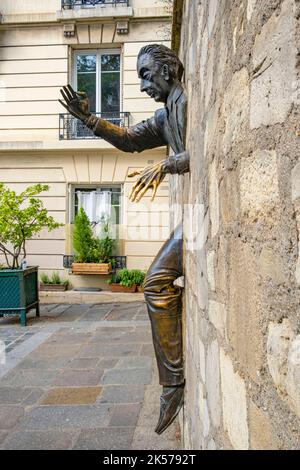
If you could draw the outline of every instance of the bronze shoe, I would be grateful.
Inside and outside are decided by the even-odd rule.
[[[178,414],[183,404],[184,392],[184,384],[179,386],[167,387],[163,386],[163,392],[160,398],[160,416],[155,431],[158,434],[162,434],[169,426],[174,420]]]

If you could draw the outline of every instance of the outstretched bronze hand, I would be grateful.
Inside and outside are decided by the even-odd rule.
[[[60,90],[63,97],[64,101],[60,100],[59,101],[67,110],[71,114],[78,119],[84,122],[90,117],[89,100],[85,92],[75,92],[71,86],[72,85],[67,85]]]
[[[153,201],[155,197],[158,187],[164,178],[166,174],[166,167],[168,161],[164,160],[156,164],[145,167],[143,170],[135,171],[129,174],[128,173],[128,177],[133,177],[137,175],[140,175],[138,179],[134,185],[130,193],[129,198],[132,202],[139,202],[145,193],[151,188],[153,189],[151,201]]]

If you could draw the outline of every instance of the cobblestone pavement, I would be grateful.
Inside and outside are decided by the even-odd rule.
[[[159,414],[159,398],[161,391],[158,382],[149,322],[144,303],[140,302],[87,305],[41,305],[41,317],[36,319],[34,311],[28,315],[28,327],[20,327],[18,317],[8,316],[0,319],[0,342],[5,344],[5,355],[0,356],[0,449],[75,449],[120,450],[135,449],[175,450],[180,448],[178,421],[174,422],[163,435],[157,436],[154,431]]]

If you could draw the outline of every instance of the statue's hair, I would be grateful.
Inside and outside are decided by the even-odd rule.
[[[162,66],[166,63],[169,67],[170,74],[173,79],[177,79],[180,81],[184,72],[184,68],[182,63],[176,54],[172,50],[167,47],[163,45],[157,44],[150,44],[143,47],[140,51],[138,55],[138,59],[145,54],[149,54],[158,64]]]

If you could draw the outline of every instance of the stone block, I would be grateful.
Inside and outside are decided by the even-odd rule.
[[[207,253],[207,274],[209,286],[212,291],[215,291],[216,286],[215,284],[214,261],[215,263],[215,252],[213,251]]]
[[[205,390],[203,386],[203,385],[200,386],[199,403],[199,413],[200,419],[202,426],[202,434],[204,438],[208,436],[210,428],[210,420]],[[201,433],[197,432],[195,437],[199,438]]]
[[[241,365],[244,373],[249,374],[254,381],[258,382],[260,369],[264,366],[265,362],[264,338],[261,325],[262,311],[259,294],[258,279],[259,277],[256,257],[251,246],[247,243],[243,243],[240,239],[232,239],[229,243],[229,247],[227,258],[229,260],[228,273],[229,299],[227,307],[227,335],[234,352],[234,356]],[[248,333],[253,331],[253,335]]]
[[[272,217],[279,205],[279,188],[277,164],[277,157],[275,151],[258,150],[250,156],[241,160],[240,177],[240,191],[241,213],[247,223],[254,223],[259,217],[260,221],[263,218],[266,222],[273,221]]]
[[[219,209],[219,195],[218,180],[216,168],[216,161],[214,160],[211,166],[209,174],[209,208],[210,212],[211,230],[211,236],[212,238],[218,233],[220,220]]]
[[[263,247],[258,261],[260,276],[272,278],[275,283],[280,284],[284,283],[286,280],[284,269],[285,268],[283,259],[276,253],[272,250],[266,247]]]
[[[249,425],[250,447],[253,450],[274,450],[278,449],[278,440],[272,428],[271,420],[267,414],[259,408],[250,400],[249,405]]]
[[[294,201],[299,198],[300,198],[300,162],[293,168],[292,173],[292,200]]]
[[[248,122],[249,116],[249,75],[246,68],[243,68],[234,74],[230,83],[225,92],[221,115],[225,122],[225,130],[223,140],[224,153],[228,153],[233,143],[238,142],[242,139],[242,132]]]
[[[256,5],[257,0],[248,0],[247,7],[247,20],[250,21],[251,21],[252,15]]]
[[[222,336],[225,336],[226,328],[226,308],[224,304],[212,300],[210,301],[209,302],[209,310],[208,312],[210,321],[215,327]]]
[[[256,37],[253,52],[253,62],[254,74],[251,86],[251,100],[250,123],[251,129],[258,128],[263,125],[267,126],[279,123],[283,123],[286,119],[295,99],[296,70],[296,56],[295,37],[293,33],[295,29],[294,17],[292,13],[294,10],[294,0],[285,0],[282,4],[281,11],[279,16],[276,11],[263,27],[260,34]]]
[[[235,450],[247,450],[249,447],[249,440],[247,418],[247,400],[245,383],[238,373],[234,372],[233,365],[228,355],[220,348],[220,360],[221,382],[223,409],[223,425]]]
[[[214,340],[208,347],[206,359],[206,382],[207,400],[211,418],[214,426],[218,428],[220,424],[221,412],[221,405],[220,382],[220,372],[219,353],[219,349],[217,340]]]
[[[278,393],[286,402],[297,416],[300,417],[300,335],[295,334],[288,319],[284,319],[281,323],[270,323],[269,327],[267,345],[267,360],[270,373],[272,377]]]

